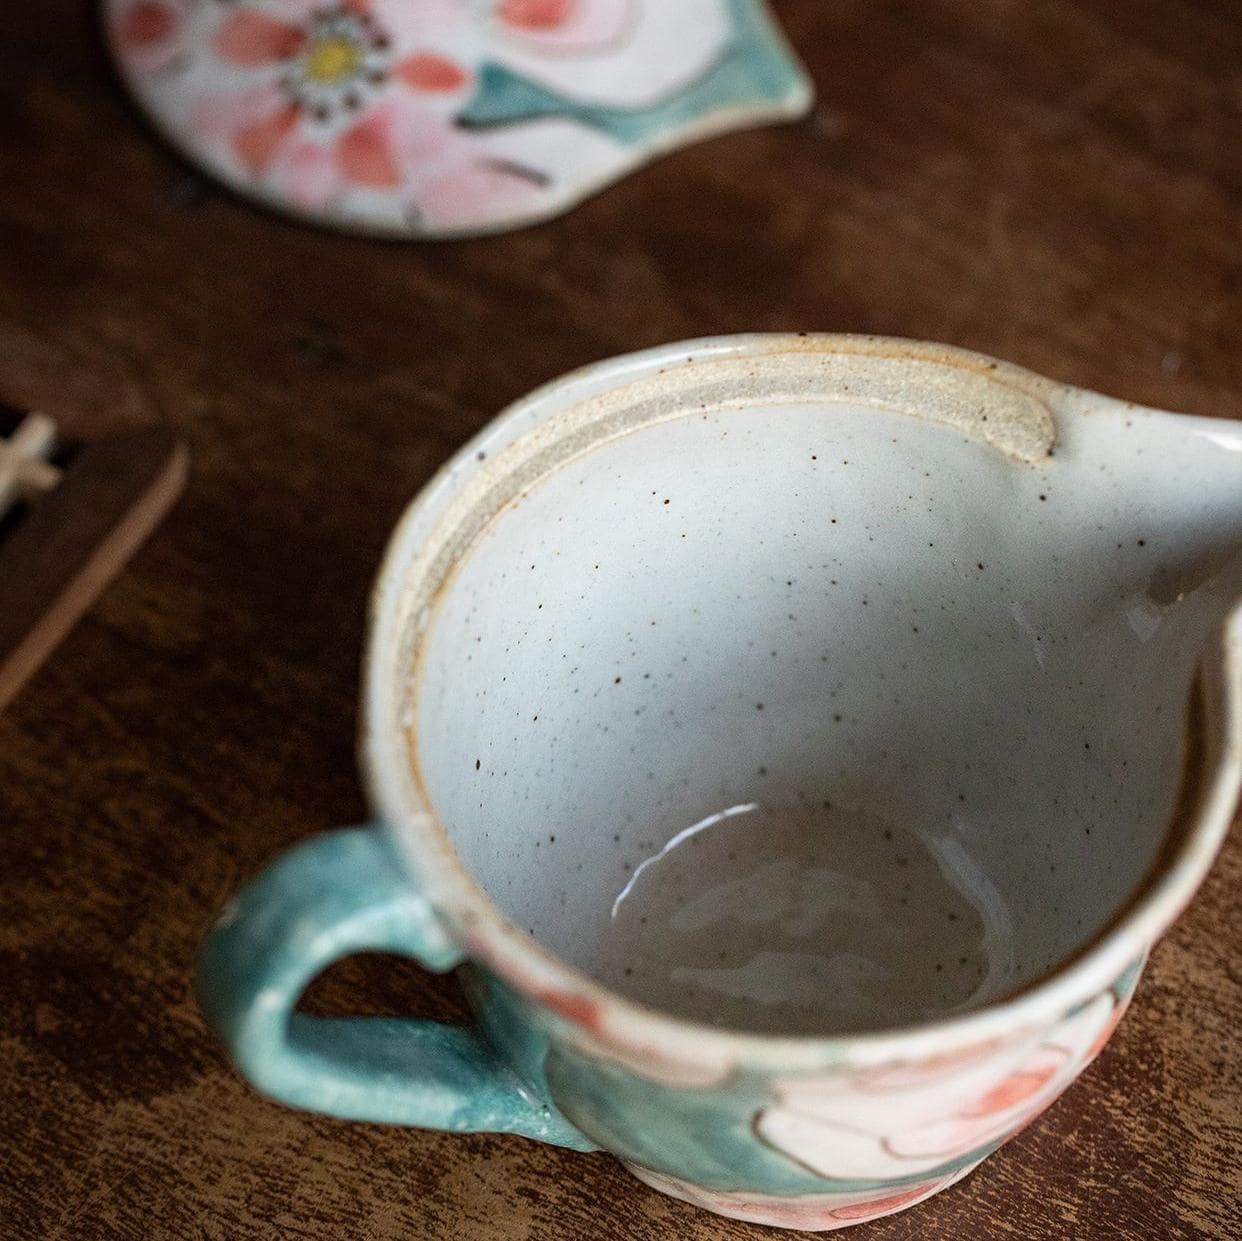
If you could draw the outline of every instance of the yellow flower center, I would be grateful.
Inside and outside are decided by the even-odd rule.
[[[304,72],[309,81],[322,84],[331,84],[350,77],[358,70],[362,58],[360,50],[356,44],[347,38],[332,36],[317,42],[308,52],[304,61]]]

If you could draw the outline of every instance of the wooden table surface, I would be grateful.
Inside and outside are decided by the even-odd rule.
[[[1229,418],[1242,417],[1242,8],[1228,0],[916,0],[786,0],[775,5],[819,85],[819,106],[804,123],[715,140],[658,162],[559,221],[509,236],[460,244],[386,245],[320,233],[255,210],[197,179],[139,123],[108,70],[88,5],[47,0],[0,11],[0,399],[47,410],[78,436],[167,421],[191,445],[191,486],[169,520],[0,721],[0,1235],[7,1239],[118,1238],[739,1239],[772,1235],[662,1198],[631,1180],[610,1157],[577,1155],[503,1136],[456,1137],[351,1124],[293,1112],[258,1098],[232,1073],[196,1011],[189,984],[198,940],[228,892],[276,852],[314,831],[364,816],[353,752],[359,651],[368,585],[393,520],[440,462],[507,402],[581,362],[697,334],[780,329],[850,330],[946,340],[1143,403]],[[1238,1238],[1242,1151],[1242,844],[1236,832],[1197,900],[1156,951],[1131,1013],[1107,1051],[1063,1101],[967,1180],[926,1205],[855,1234],[872,1238]],[[311,997],[319,1010],[461,1014],[456,984],[390,958],[361,957],[336,968]]]

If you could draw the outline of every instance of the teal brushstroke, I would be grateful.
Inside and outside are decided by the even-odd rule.
[[[809,83],[773,29],[762,5],[752,0],[727,0],[735,35],[722,58],[692,85],[673,97],[649,108],[629,109],[583,103],[546,88],[492,61],[481,65],[477,90],[457,119],[460,125],[471,128],[492,128],[546,118],[570,119],[607,134],[622,144],[636,145],[657,140],[661,135],[689,125],[714,112],[793,100],[810,93]]]
[[[293,1106],[340,1117],[463,1132],[515,1133],[583,1151],[594,1147],[552,1107],[526,1089],[476,1028],[417,1019],[312,1017],[295,1011],[297,999],[314,975],[348,954],[376,949],[408,955],[439,972],[460,964],[464,954],[446,936],[426,899],[411,887],[388,843],[373,829],[357,828],[319,835],[282,856],[241,890],[204,945],[196,981],[201,1008],[241,1072],[263,1093]]]
[[[776,1103],[767,1077],[741,1070],[717,1086],[679,1086],[648,1081],[619,1066],[604,1065],[563,1045],[552,1048],[545,1069],[549,1094],[566,1117],[597,1144],[636,1164],[718,1192],[757,1193],[792,1197],[829,1192],[893,1192],[941,1178],[981,1160],[1004,1141],[998,1138],[933,1168],[902,1176],[873,1179],[828,1177],[815,1172],[767,1144],[757,1134],[754,1122],[763,1109]]]
[[[1146,952],[1129,965],[1112,985],[1112,991],[1118,1001],[1127,1000],[1135,989],[1146,961]]]

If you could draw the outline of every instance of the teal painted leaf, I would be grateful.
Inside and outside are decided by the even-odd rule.
[[[638,109],[618,108],[582,102],[548,89],[492,60],[481,65],[476,93],[456,120],[465,128],[486,129],[552,117],[570,119],[597,130],[626,145],[659,144],[664,136],[692,127],[713,115],[770,104],[792,109],[800,100],[810,101],[810,85],[776,33],[762,7],[753,0],[728,0],[734,36],[724,55],[691,86],[650,107]]]

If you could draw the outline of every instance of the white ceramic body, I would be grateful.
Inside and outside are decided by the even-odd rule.
[[[1231,425],[1146,411],[949,348],[869,337],[738,337],[671,346],[581,370],[512,407],[450,462],[399,523],[378,583],[366,667],[362,763],[379,816],[449,934],[481,968],[471,988],[490,1036],[580,1130],[660,1188],[741,1218],[824,1229],[898,1209],[949,1184],[1056,1097],[1098,1050],[1123,1010],[1147,951],[1203,880],[1238,798],[1242,669],[1242,432]],[[651,846],[650,829],[779,788],[784,796],[817,795],[827,781],[836,797],[894,818],[937,823],[946,848],[965,852],[999,890],[1019,948],[983,1005],[922,1026],[833,1038],[760,1036],[682,1022],[602,986],[587,973],[601,913]],[[690,1132],[709,1114],[738,1137],[716,1144]],[[772,1158],[788,1160],[798,1177],[774,1175]],[[537,1052],[517,1026],[540,1030]]]

